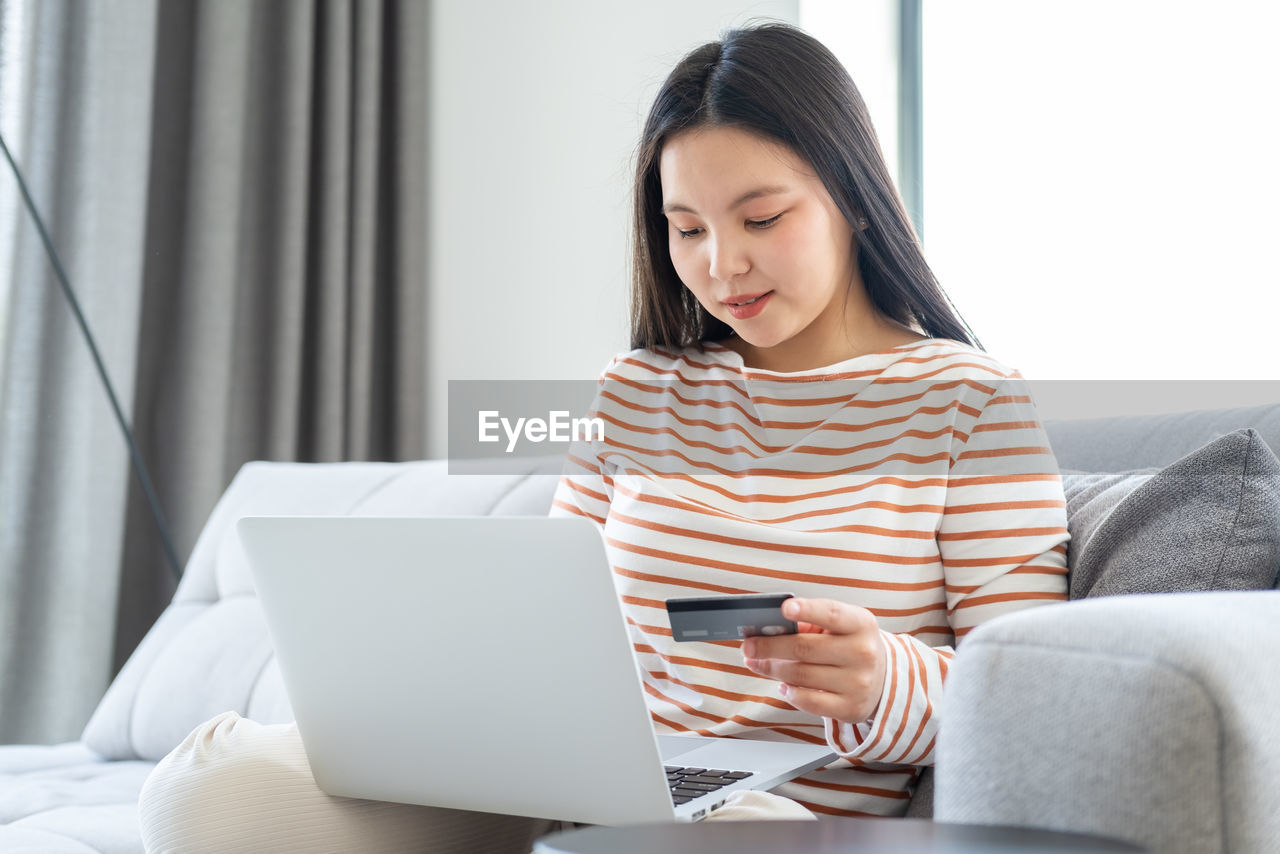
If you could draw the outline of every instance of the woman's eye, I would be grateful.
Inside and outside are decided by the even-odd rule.
[[[747,224],[753,228],[762,229],[772,226],[775,222],[779,220],[782,215],[781,213],[770,218],[763,220],[747,220]],[[697,228],[686,230],[676,228],[682,239],[690,239],[696,237],[703,229]]]

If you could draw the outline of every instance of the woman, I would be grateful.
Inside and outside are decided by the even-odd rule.
[[[737,31],[686,56],[660,91],[643,132],[635,190],[634,351],[616,358],[602,375],[597,407],[609,437],[574,452],[552,511],[587,516],[602,524],[655,721],[663,731],[827,742],[843,759],[777,790],[814,812],[839,815],[902,815],[921,767],[932,763],[942,688],[956,638],[995,614],[1066,598],[1066,509],[1055,462],[1018,376],[976,348],[933,279],[883,163],[866,111],[848,74],[820,43],[788,26]],[[807,625],[805,634],[727,644],[674,644],[662,606],[666,598],[726,593],[794,591],[783,612]]]
[[[974,625],[1000,613],[1066,598],[1066,513],[1055,463],[1018,375],[982,353],[937,287],[885,167],[865,107],[846,71],[818,41],[786,25],[735,30],[687,55],[665,81],[645,125],[636,175],[632,351],[615,358],[602,375],[596,406],[607,436],[573,449],[551,513],[584,515],[602,525],[656,726],[663,731],[830,743],[840,760],[774,791],[736,798],[714,818],[903,814],[920,768],[931,762],[939,721],[937,709],[954,642]],[[148,850],[247,849],[523,851],[550,823],[327,797],[314,788],[294,727],[259,727],[229,712],[200,727],[154,771],[139,804]],[[743,642],[674,644],[661,605],[666,597],[755,591],[794,591],[787,607],[805,633]]]

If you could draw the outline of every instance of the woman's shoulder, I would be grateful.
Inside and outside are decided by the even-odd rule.
[[[655,346],[635,349],[615,355],[601,373],[601,380],[632,379],[702,380],[709,378],[727,378],[734,373],[733,362],[737,355],[721,344],[707,342],[682,348],[663,346]]]
[[[913,348],[909,358],[902,361],[904,368],[918,371],[923,374],[936,375],[936,372],[944,371],[951,374],[958,374],[974,380],[986,379],[998,382],[1005,379],[1022,376],[1016,369],[982,349],[960,341],[944,338],[929,338]]]

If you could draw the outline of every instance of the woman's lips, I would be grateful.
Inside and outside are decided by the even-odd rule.
[[[748,319],[761,313],[774,292],[770,291],[756,295],[746,295],[735,297],[730,301],[722,301],[734,319]]]

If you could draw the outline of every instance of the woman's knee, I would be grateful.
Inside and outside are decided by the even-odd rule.
[[[808,809],[795,801],[770,792],[754,790],[736,792],[730,795],[721,808],[710,813],[706,820],[728,821],[749,820],[816,820],[816,816]]]
[[[538,836],[556,828],[557,823],[525,818],[330,796],[316,787],[296,725],[261,725],[229,711],[199,726],[153,770],[143,787],[139,802],[139,819],[147,852],[310,852],[397,852],[426,851],[441,854],[526,854]]]
[[[295,725],[264,726],[228,711],[196,727],[187,738],[158,763],[144,783],[139,798],[139,822],[147,851],[175,851],[226,850],[229,836],[252,838],[255,822],[271,821],[266,805],[275,805],[275,820],[279,819],[278,808],[314,789],[318,795]]]
[[[196,727],[187,738],[157,764],[144,785],[140,801],[153,808],[161,806],[170,799],[197,797],[204,801],[220,802],[223,794],[231,798],[249,788],[271,790],[281,785],[293,787],[306,783],[315,786],[296,725],[263,725],[232,712],[225,712]]]

